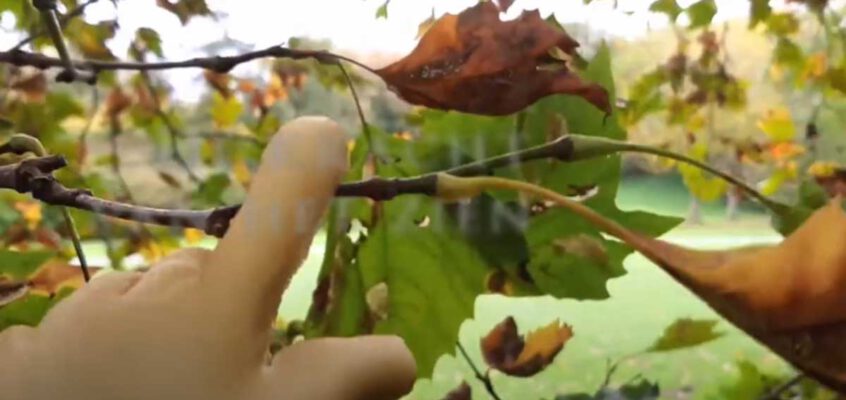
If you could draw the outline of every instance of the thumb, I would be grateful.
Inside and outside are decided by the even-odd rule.
[[[294,345],[279,352],[274,358],[267,375],[268,396],[263,399],[270,400],[330,399],[345,400],[391,400],[400,398],[412,390],[416,375],[416,363],[401,338],[394,336],[363,336],[352,338],[328,338],[308,340]]]

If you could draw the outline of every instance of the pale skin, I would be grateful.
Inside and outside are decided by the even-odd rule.
[[[0,333],[0,397],[21,400],[63,399],[68,400],[216,399],[225,400],[397,399],[411,390],[415,377],[415,362],[401,339],[389,336],[368,336],[345,339],[317,339],[299,342],[269,356],[270,329],[287,283],[302,263],[335,189],[348,167],[345,132],[334,122],[322,117],[302,117],[283,126],[268,145],[245,202],[226,235],[214,250],[184,249],[167,256],[145,273],[117,272],[102,274],[53,308],[38,327],[12,327]]]

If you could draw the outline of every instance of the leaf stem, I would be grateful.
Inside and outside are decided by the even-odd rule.
[[[85,282],[89,282],[91,278],[86,258],[81,244],[81,240],[77,229],[73,219],[68,210],[67,207],[60,207],[64,219],[70,234],[74,249],[79,260]]]
[[[487,373],[483,374],[470,357],[466,350],[459,340],[456,343],[459,350],[462,356],[467,363],[471,368],[475,376],[484,386],[487,391],[493,399],[498,400],[502,400],[496,391],[493,385],[492,381]]]
[[[713,167],[708,164],[685,155],[666,150],[645,145],[598,137],[578,135],[570,135],[575,149],[575,158],[580,159],[593,158],[605,154],[610,154],[620,152],[628,152],[649,154],[671,159],[688,164],[714,175],[740,188],[749,195],[757,200],[764,206],[778,214],[785,212],[788,207],[765,196],[745,182],[727,173]]]

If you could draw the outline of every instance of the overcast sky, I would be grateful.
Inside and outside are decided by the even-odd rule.
[[[175,16],[155,6],[155,0],[119,0],[116,8],[108,0],[102,0],[86,9],[86,17],[90,22],[117,18],[121,27],[117,37],[108,43],[118,56],[123,56],[129,41],[138,27],[149,27],[157,30],[164,39],[164,49],[167,59],[177,59],[199,55],[198,48],[227,34],[234,39],[260,47],[284,43],[291,36],[304,36],[331,40],[336,49],[361,54],[374,52],[402,55],[411,50],[416,42],[417,25],[431,14],[456,13],[474,4],[478,0],[392,0],[388,8],[389,19],[375,19],[375,12],[384,0],[206,0],[213,10],[222,12],[224,16],[221,22],[195,18],[186,26],[182,26]],[[560,22],[575,22],[587,24],[594,29],[615,36],[633,39],[653,29],[667,26],[666,16],[647,12],[652,0],[616,0],[618,7],[614,8],[615,0],[594,0],[591,5],[585,6],[582,0],[516,0],[505,18],[514,18],[524,9],[539,9],[544,17],[553,12]],[[746,16],[749,5],[748,0],[716,0],[720,9],[715,20],[720,21]],[[0,31],[0,47],[9,47],[18,40],[17,36]],[[171,79],[196,81],[198,73],[184,71],[171,74]],[[0,25],[7,28],[11,27],[12,20],[7,14]],[[678,0],[683,7],[694,0]],[[776,6],[784,0],[775,0]]]

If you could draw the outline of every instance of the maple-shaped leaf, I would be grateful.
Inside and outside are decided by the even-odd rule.
[[[408,102],[433,108],[488,115],[506,115],[520,111],[541,98],[554,94],[569,94],[582,97],[607,113],[611,111],[608,94],[601,86],[584,81],[571,70],[566,61],[552,56],[556,51],[572,57],[579,44],[564,31],[556,28],[544,21],[537,10],[525,12],[515,20],[507,21],[499,20],[499,8],[491,2],[483,2],[465,10],[458,15],[446,14],[428,29],[412,53],[395,63],[375,72],[397,93]]]
[[[525,339],[518,334],[518,329],[513,317],[507,317],[504,321],[494,327],[481,341],[481,349],[486,362],[491,367],[511,376],[526,377],[533,376],[548,366],[562,349],[566,343],[573,335],[572,329],[567,324],[561,324],[557,321],[527,334]]]

